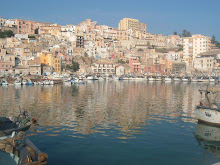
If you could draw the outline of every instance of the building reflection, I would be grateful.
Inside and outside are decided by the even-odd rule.
[[[41,126],[56,127],[68,127],[65,129],[73,130],[78,133],[86,135],[100,131],[105,131],[112,128],[119,130],[121,134],[121,138],[127,138],[135,136],[136,133],[141,133],[141,128],[145,127],[150,122],[164,120],[168,122],[174,122],[180,120],[184,122],[196,122],[194,109],[199,100],[199,94],[198,90],[201,86],[190,84],[154,82],[156,83],[128,81],[108,81],[100,82],[96,82],[86,83],[85,85],[65,86],[66,85],[43,86],[24,87],[16,88],[12,86],[5,88],[0,87],[0,93],[1,97],[0,102],[0,115],[5,116],[17,114],[19,113],[19,104],[22,109],[28,110],[31,115],[36,118]]]

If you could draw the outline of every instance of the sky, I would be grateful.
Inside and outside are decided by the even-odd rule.
[[[106,25],[117,28],[120,20],[126,17],[137,19],[141,22],[147,24],[147,32],[155,34],[171,35],[174,31],[181,35],[184,29],[191,32],[191,34],[201,34],[212,37],[215,34],[216,40],[220,41],[220,22],[219,20],[220,12],[219,8],[220,4],[220,0],[39,0],[35,1],[29,0],[1,0],[0,7],[0,17],[11,19],[18,18],[26,20],[32,20],[42,22],[56,23],[61,25],[72,24],[77,24],[89,18],[101,25]]]

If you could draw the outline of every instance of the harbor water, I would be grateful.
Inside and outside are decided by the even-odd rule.
[[[200,98],[199,89],[206,89],[207,84],[203,83],[148,82],[142,81],[88,81],[84,84],[78,85],[66,85],[62,84],[50,86],[26,86],[16,87],[12,85],[6,86],[0,86],[0,116],[8,116],[19,115],[19,105],[22,110],[27,110],[30,115],[37,119],[39,125],[30,129],[27,133],[29,139],[43,152],[47,153],[49,157],[48,161],[48,165],[69,165],[73,164],[82,165],[110,165],[114,164],[127,165],[140,165],[144,164],[155,165],[209,165],[220,162],[220,128],[205,125],[198,123],[195,112],[195,107],[199,104]],[[4,157],[0,155],[0,165],[3,161]],[[215,138],[211,138],[215,132]]]

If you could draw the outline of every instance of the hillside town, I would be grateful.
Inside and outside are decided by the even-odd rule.
[[[165,36],[161,34],[152,34],[147,31],[147,25],[136,19],[128,18],[123,18],[118,24],[118,28],[114,28],[106,25],[101,25],[91,19],[87,19],[77,25],[69,24],[64,26],[51,23],[38,22],[30,20],[0,18],[0,30],[1,34],[0,43],[0,75],[46,76],[53,75],[69,74],[86,75],[90,74],[99,76],[102,75],[108,76],[113,75],[119,76],[124,75],[134,75],[138,76],[143,75],[193,75],[197,74],[214,75],[219,75],[220,69],[220,48],[213,43],[211,37],[200,34],[194,34],[187,36],[183,36],[176,34]]]

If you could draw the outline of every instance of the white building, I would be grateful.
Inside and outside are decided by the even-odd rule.
[[[194,60],[197,56],[197,55],[210,50],[210,41],[211,37],[209,37],[199,34],[194,34],[196,35],[192,35],[192,37],[184,37],[183,40],[183,56],[191,56],[192,60]]]
[[[120,66],[116,68],[116,75],[119,76],[126,74],[125,73],[125,68],[122,66]]]
[[[112,74],[115,74],[115,69],[116,71],[115,67],[116,68],[115,64],[107,63],[98,63],[94,64],[91,68],[92,68],[92,72],[94,73],[105,74],[110,74],[108,75]]]

